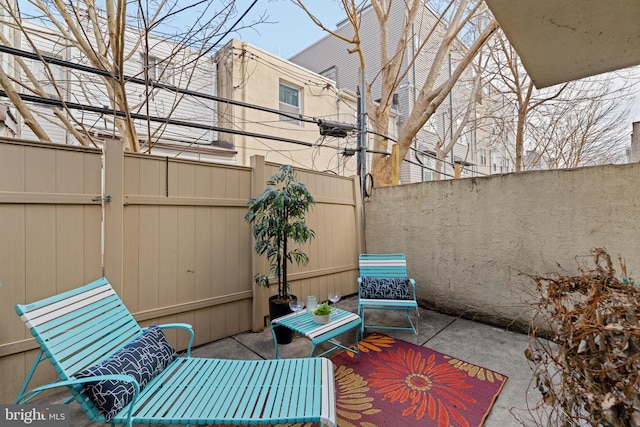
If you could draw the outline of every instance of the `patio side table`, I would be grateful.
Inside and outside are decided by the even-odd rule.
[[[311,341],[312,347],[310,357],[314,356],[314,352],[317,345],[326,342],[330,343],[333,347],[316,356],[322,356],[340,348],[352,352],[359,358],[359,349],[358,340],[360,336],[362,320],[357,314],[336,308],[334,308],[331,314],[331,319],[329,323],[325,324],[316,324],[313,320],[313,316],[305,310],[280,317],[271,321],[270,325],[274,340],[275,348],[275,357],[278,358],[278,345],[274,329],[277,326],[285,327],[306,337]],[[355,339],[355,349],[343,345],[333,340],[334,337],[353,329],[357,329]]]

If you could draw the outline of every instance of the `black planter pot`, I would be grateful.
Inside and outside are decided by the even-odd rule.
[[[294,312],[290,308],[288,302],[277,302],[275,301],[278,297],[277,295],[269,298],[269,315],[272,320]],[[279,326],[274,327],[277,344],[288,344],[292,342],[293,336],[293,331],[287,328]],[[297,296],[291,295],[291,299],[297,300]]]

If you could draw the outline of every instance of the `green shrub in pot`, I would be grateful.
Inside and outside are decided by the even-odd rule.
[[[313,314],[317,316],[324,316],[328,315],[332,312],[333,308],[327,303],[325,302],[321,304],[314,310]]]
[[[245,220],[252,225],[251,231],[255,239],[255,251],[258,256],[266,255],[269,265],[269,274],[256,274],[253,279],[256,284],[267,287],[271,284],[269,279],[271,275],[277,282],[277,294],[269,298],[270,318],[274,319],[291,312],[288,303],[297,298],[290,294],[288,279],[288,264],[306,265],[309,261],[308,256],[297,247],[291,247],[291,242],[301,245],[306,243],[315,237],[315,232],[306,225],[306,214],[316,202],[304,184],[297,181],[294,168],[289,165],[282,165],[277,173],[267,180],[267,187],[261,195],[249,201]],[[292,332],[277,326],[275,333],[279,344],[291,342]]]

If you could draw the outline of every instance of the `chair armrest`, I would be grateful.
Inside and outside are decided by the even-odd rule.
[[[412,278],[410,278],[408,279],[411,285],[413,292],[413,299],[416,300],[417,300],[416,289],[415,280]]]
[[[44,391],[60,387],[69,387],[86,383],[108,380],[113,380],[133,383],[135,391],[132,402],[134,402],[140,390],[138,382],[132,377],[127,375],[114,374],[112,375],[101,375],[84,378],[73,378],[69,380],[58,381],[56,382],[40,386],[30,390],[17,397],[14,403],[17,404],[23,404],[31,400],[38,394]]]
[[[195,334],[193,330],[191,325],[187,323],[170,323],[158,325],[158,328],[162,330],[165,329],[182,329],[187,330],[190,334],[190,336],[187,348],[187,357],[190,357],[191,348],[195,338]],[[147,329],[146,327],[141,329]]]
[[[187,323],[167,323],[169,324],[164,324],[156,325],[161,329],[165,329],[176,328],[185,329],[191,331],[192,331],[192,325]]]

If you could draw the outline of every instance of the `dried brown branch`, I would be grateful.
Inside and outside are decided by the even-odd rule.
[[[536,407],[531,409],[532,414],[543,414],[542,424],[567,426],[586,425],[609,427],[640,426],[640,288],[625,277],[619,278],[605,249],[598,248],[591,251],[595,266],[589,269],[583,266],[577,276],[533,276],[540,298],[535,315],[531,323],[529,346],[525,353],[535,366],[534,377],[537,388],[542,394],[542,399]],[[550,332],[553,342],[546,340]],[[626,272],[624,263],[621,269]]]

